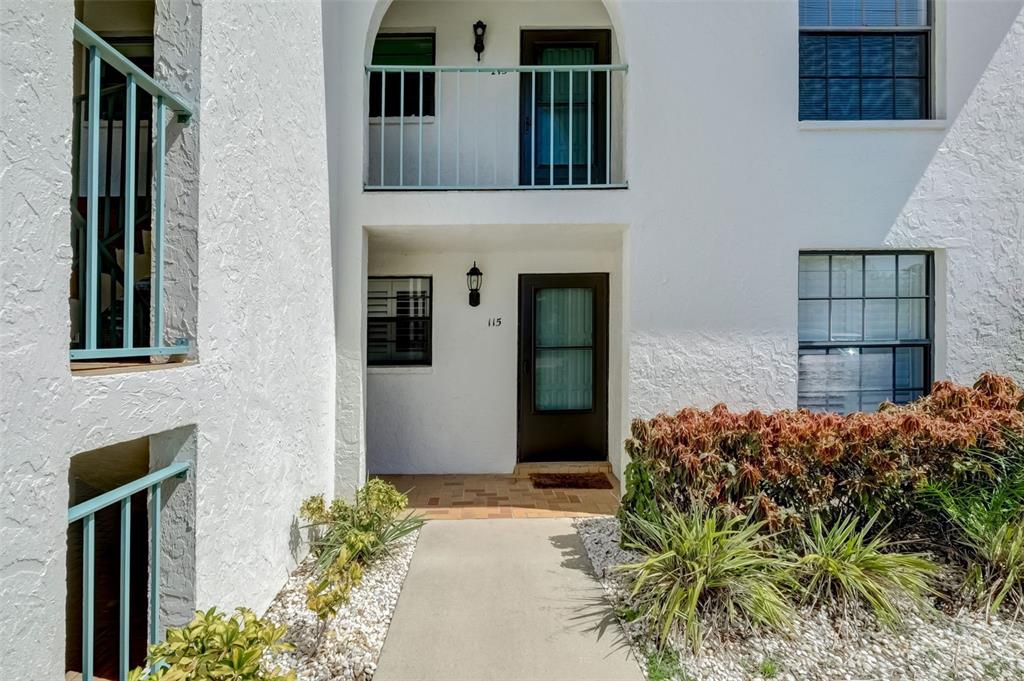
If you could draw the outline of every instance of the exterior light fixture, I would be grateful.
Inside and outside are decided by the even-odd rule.
[[[478,20],[473,26],[474,36],[474,50],[477,54],[477,58],[478,62],[481,61],[481,55],[485,48],[484,41],[484,37],[487,26],[482,20]]]
[[[466,275],[467,279],[467,284],[469,291],[469,305],[476,308],[480,303],[480,291],[483,273],[477,266],[475,260],[473,265]]]

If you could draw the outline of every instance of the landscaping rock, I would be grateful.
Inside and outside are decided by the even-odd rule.
[[[297,646],[294,651],[273,656],[268,662],[283,669],[297,671],[297,681],[369,681],[373,677],[379,657],[418,538],[418,531],[399,540],[389,554],[384,556],[365,569],[362,581],[352,590],[349,600],[321,631],[321,624],[316,615],[306,607],[306,586],[313,578],[312,559],[307,559],[297,568],[269,608],[265,617],[276,624],[284,624],[289,628],[285,639]]]
[[[681,678],[696,681],[738,681],[759,678],[762,663],[770,659],[777,670],[774,678],[807,681],[909,681],[943,679],[999,681],[1014,681],[1024,678],[1024,624],[1001,615],[987,620],[982,613],[962,612],[952,616],[937,612],[924,617],[908,612],[904,628],[894,633],[880,628],[864,613],[830,614],[821,609],[800,608],[789,635],[765,631],[746,636],[737,635],[706,639],[700,656],[694,656],[687,645],[678,644]],[[579,518],[574,522],[598,577],[619,614],[625,614],[633,606],[625,578],[612,570],[614,565],[636,561],[640,555],[619,548],[619,522],[614,518]],[[641,623],[622,620],[623,628],[643,667],[652,646]]]

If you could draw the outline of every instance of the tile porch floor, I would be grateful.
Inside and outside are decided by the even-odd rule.
[[[502,475],[382,475],[377,476],[391,483],[399,490],[408,494],[410,508],[425,515],[429,519],[557,518],[615,514],[619,504],[619,484],[613,475],[608,476],[614,487],[609,490],[587,489],[535,489],[528,476]]]

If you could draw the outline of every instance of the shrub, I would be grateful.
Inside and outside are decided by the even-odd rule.
[[[914,490],[925,482],[954,478],[975,448],[1003,449],[1005,429],[1024,430],[1024,392],[1009,378],[984,373],[972,389],[943,381],[934,384],[931,394],[903,407],[885,403],[877,413],[836,414],[795,411],[732,413],[721,403],[709,411],[687,408],[674,415],[661,414],[649,420],[634,420],[626,448],[633,461],[627,475],[624,514],[647,515],[641,503],[649,506],[652,493],[663,506],[687,507],[695,503],[719,506],[727,513],[751,514],[767,521],[771,528],[803,525],[811,512],[837,517],[856,515],[866,518],[881,510],[890,519],[910,510]]]
[[[252,611],[240,607],[232,617],[212,608],[205,612],[198,611],[191,623],[181,628],[168,628],[164,642],[151,646],[147,658],[148,669],[135,668],[128,676],[129,681],[205,681],[209,679],[221,679],[225,681],[295,681],[295,672],[283,672],[275,668],[268,668],[263,660],[264,654],[289,650],[293,647],[282,640],[287,628],[277,626],[257,617]]]
[[[770,549],[770,537],[762,533],[763,522],[749,522],[743,517],[726,518],[717,512],[695,507],[685,512],[668,510],[658,523],[637,516],[631,517],[624,544],[629,548],[641,551],[647,556],[637,563],[617,567],[632,579],[632,592],[644,617],[654,629],[660,648],[664,648],[677,626],[696,654],[704,634],[702,622],[784,627],[792,611],[782,591],[787,581],[786,569],[791,566]]]
[[[932,593],[930,583],[938,568],[924,553],[899,553],[900,545],[887,539],[883,531],[871,533],[875,517],[860,527],[856,517],[848,515],[827,528],[818,514],[810,517],[810,531],[801,532],[800,552],[797,571],[807,598],[817,603],[828,602],[842,603],[856,602],[867,606],[882,624],[897,625],[901,623],[900,601],[909,601],[922,608],[929,607],[927,596]]]
[[[309,524],[316,580],[307,587],[307,604],[323,622],[334,616],[341,605],[347,602],[351,589],[361,581],[363,568],[389,549],[397,541],[420,528],[424,521],[420,515],[401,515],[408,503],[406,496],[381,479],[371,479],[364,487],[357,491],[354,505],[337,498],[328,507],[322,495],[306,498],[300,509],[300,514]]]
[[[1024,607],[1024,434],[1008,432],[1005,436],[1006,445],[1001,452],[993,452],[979,458],[965,476],[952,480],[929,484],[921,490],[921,499],[925,505],[940,512],[953,528],[952,537],[968,567],[964,586],[970,596],[982,602],[991,614],[1007,601]]]

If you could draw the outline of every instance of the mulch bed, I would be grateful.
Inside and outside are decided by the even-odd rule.
[[[574,489],[613,489],[612,484],[603,473],[532,473],[530,478],[534,488],[541,489],[551,488]]]

